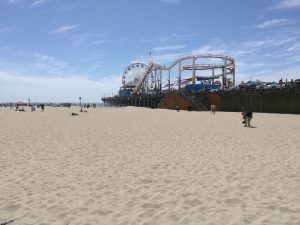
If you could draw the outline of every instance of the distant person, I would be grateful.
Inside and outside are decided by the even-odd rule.
[[[88,112],[88,111],[82,108],[81,107],[80,112]]]
[[[40,107],[41,107],[41,111],[44,112],[45,105],[43,104],[41,104]]]
[[[23,106],[22,108],[17,111],[23,112],[27,112],[26,111]]]
[[[210,112],[212,115],[213,111],[213,105],[210,105]]]
[[[179,105],[177,105],[176,108],[177,112],[181,111],[179,109]]]
[[[212,107],[212,113],[215,114],[216,112],[216,105],[213,104]]]
[[[35,109],[34,105],[31,105],[31,112],[34,112],[35,110]]]
[[[252,127],[251,124],[250,124],[253,117],[253,115],[252,111],[248,111],[250,110],[246,111],[246,120],[247,124],[246,122],[247,127]]]

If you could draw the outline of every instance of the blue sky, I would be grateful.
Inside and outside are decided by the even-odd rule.
[[[116,93],[121,83],[121,76],[126,66],[133,62],[141,62],[148,63],[150,50],[155,62],[165,65],[169,64],[178,57],[194,54],[222,54],[230,56],[236,60],[237,81],[253,79],[277,81],[281,78],[300,78],[300,0],[250,0],[246,1],[234,0],[98,0],[0,0],[0,102],[32,99],[32,101],[64,101],[77,102],[80,95],[84,101],[99,102],[101,97]],[[177,79],[174,73],[173,80]]]

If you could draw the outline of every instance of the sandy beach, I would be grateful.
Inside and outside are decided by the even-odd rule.
[[[87,113],[82,113],[78,116],[69,116],[73,112],[79,112],[79,108],[54,108],[46,107],[45,112],[28,112],[16,112],[7,108],[0,108],[0,223],[13,220],[12,225],[111,225],[234,225],[253,224],[284,225],[300,225],[300,115],[254,113],[252,123],[255,128],[243,128],[241,113],[219,112],[215,115],[205,112],[192,112],[128,107],[122,108],[107,108],[89,109]]]

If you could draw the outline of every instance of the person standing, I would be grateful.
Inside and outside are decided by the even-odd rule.
[[[35,108],[33,104],[31,104],[31,112],[34,112],[35,110]]]
[[[279,85],[282,86],[283,85],[283,81],[282,77],[279,81]]]
[[[216,105],[213,104],[212,107],[213,107],[212,111],[214,115],[216,112]]]
[[[246,114],[246,120],[247,124],[246,122],[247,127],[251,127],[251,124],[250,124],[253,117],[253,115],[252,111],[247,111]]]

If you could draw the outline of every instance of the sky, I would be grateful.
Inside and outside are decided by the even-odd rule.
[[[152,60],[162,65],[169,65],[179,57],[196,54],[217,54],[228,55],[236,60],[236,82],[251,80],[277,81],[281,78],[288,79],[300,79],[300,0],[135,0],[0,0],[0,102],[25,101],[30,98],[32,102],[77,102],[80,95],[83,102],[100,102],[102,96],[110,96],[117,93],[121,85],[122,75],[127,66],[134,62],[148,63]],[[176,81],[176,74],[172,73],[172,79]],[[164,74],[163,83],[168,82]]]

